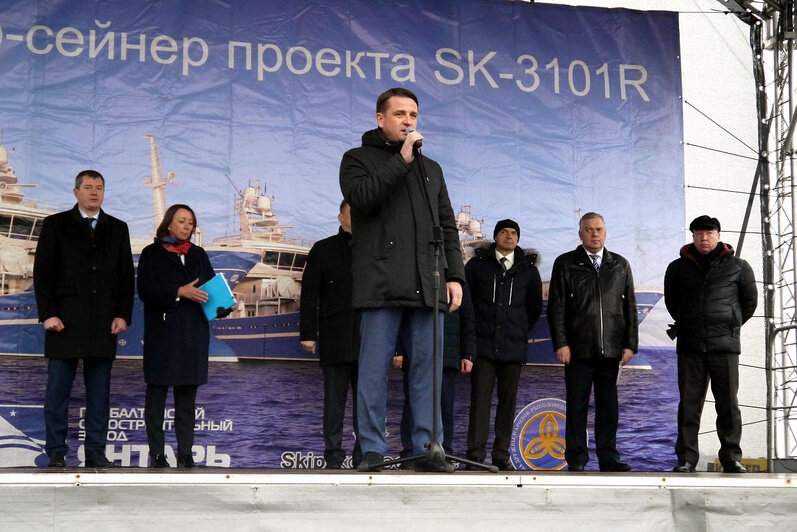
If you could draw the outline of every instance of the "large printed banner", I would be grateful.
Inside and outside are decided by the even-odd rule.
[[[576,246],[579,215],[596,210],[607,218],[608,248],[630,259],[638,287],[644,348],[637,365],[648,369],[623,374],[632,390],[636,379],[668,373],[670,346],[658,331],[663,270],[681,245],[683,212],[683,155],[678,20],[675,14],[479,0],[401,1],[267,1],[5,0],[0,7],[0,313],[0,369],[0,466],[42,463],[43,428],[35,423],[43,400],[46,363],[41,357],[43,332],[37,318],[30,274],[42,217],[73,205],[73,178],[82,168],[97,168],[106,178],[105,210],[129,223],[134,254],[149,242],[166,205],[186,202],[197,211],[201,241],[215,266],[234,284],[239,305],[228,319],[214,320],[211,353],[214,361],[209,384],[199,389],[196,458],[205,464],[238,467],[315,467],[322,461],[320,372],[314,363],[254,361],[306,358],[298,344],[298,300],[305,257],[312,242],[337,231],[338,167],[343,152],[359,143],[362,132],[375,127],[375,97],[395,85],[412,89],[420,99],[418,130],[424,134],[424,153],[441,163],[458,220],[464,257],[491,240],[494,222],[511,217],[521,224],[520,246],[539,250],[543,280],[548,280],[554,257]],[[119,338],[120,361],[115,366],[108,454],[125,465],[146,466],[146,444],[142,416],[144,384],[140,366],[142,323],[138,301],[131,329]],[[519,406],[547,396],[559,397],[560,368],[525,369]],[[544,316],[530,335],[529,362],[547,364],[554,362]],[[455,449],[464,451],[468,382],[462,377]],[[73,397],[73,449],[80,447],[82,390]],[[391,450],[398,452],[399,391],[389,419]],[[653,427],[664,448],[640,446],[640,453],[661,454],[671,435]],[[641,418],[662,415],[659,405]],[[656,465],[642,455],[639,467]]]

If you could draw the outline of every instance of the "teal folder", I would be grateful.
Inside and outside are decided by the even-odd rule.
[[[235,299],[223,275],[219,273],[198,288],[208,293],[208,299],[202,306],[204,312],[209,322],[217,316],[217,307],[227,309],[231,307],[235,304]]]

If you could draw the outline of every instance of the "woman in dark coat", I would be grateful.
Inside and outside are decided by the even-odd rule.
[[[143,359],[146,385],[145,418],[151,466],[158,468],[169,467],[165,454],[163,426],[166,398],[169,386],[173,387],[175,410],[174,422],[177,441],[177,466],[189,468],[194,466],[192,453],[195,419],[195,403],[197,387],[207,382],[208,366],[209,325],[200,303],[207,301],[207,293],[197,288],[215,275],[204,249],[189,242],[196,226],[196,218],[192,209],[186,205],[176,204],[167,210],[156,232],[155,242],[143,249],[139,259],[137,287],[139,296],[144,304],[145,321]]]

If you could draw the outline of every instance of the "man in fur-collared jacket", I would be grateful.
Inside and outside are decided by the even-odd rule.
[[[673,336],[677,336],[678,378],[680,397],[678,412],[678,437],[675,448],[678,462],[673,471],[680,472],[693,472],[699,459],[698,440],[701,414],[710,380],[717,413],[717,432],[721,445],[718,455],[725,472],[742,473],[746,471],[741,462],[742,454],[740,446],[742,422],[737,399],[741,327],[753,314],[757,305],[757,292],[753,271],[747,262],[735,256],[731,246],[720,241],[720,221],[704,214],[691,222],[690,229],[693,235],[693,243],[682,246],[679,257],[668,266],[665,276],[665,304],[675,323]]]
[[[467,458],[482,463],[486,457],[486,445],[488,437],[492,390],[497,380],[498,403],[495,420],[495,437],[492,452],[492,464],[503,470],[513,470],[509,455],[512,426],[515,415],[516,398],[521,367],[526,362],[529,332],[539,317],[542,306],[542,283],[536,266],[538,257],[535,251],[528,252],[517,246],[520,233],[519,225],[511,219],[504,219],[495,224],[494,243],[488,247],[479,249],[466,266],[466,280],[471,291],[477,326],[477,357],[472,371],[471,404],[469,423]]]

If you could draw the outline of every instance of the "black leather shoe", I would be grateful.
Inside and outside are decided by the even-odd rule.
[[[600,471],[607,472],[626,472],[631,471],[632,467],[628,464],[618,460],[604,465],[600,467]]]
[[[723,465],[723,471],[727,473],[747,473],[747,470],[743,464],[739,461],[734,461]]]
[[[186,468],[186,469],[195,467],[195,463],[191,454],[185,454],[179,456],[177,460],[177,467],[180,468]]]
[[[374,452],[366,452],[363,457],[362,461],[358,464],[357,469],[358,472],[373,472],[382,470],[382,465],[384,462],[384,458],[381,454]]]
[[[114,463],[106,458],[104,452],[100,451],[93,451],[88,453],[85,459],[85,467],[98,468],[114,468]]]
[[[150,454],[150,468],[170,468],[168,462],[163,454],[153,454],[155,455]]]
[[[492,465],[496,466],[501,471],[514,471],[515,469],[510,460],[506,459],[496,459],[492,461]]]
[[[687,461],[679,461],[673,469],[673,472],[682,473],[691,473],[695,472],[695,465]]]
[[[575,472],[582,472],[585,470],[585,466],[580,464],[568,464],[568,471]]]
[[[49,458],[48,463],[48,467],[55,468],[62,468],[66,467],[65,458],[65,454],[60,452],[54,452]]]

